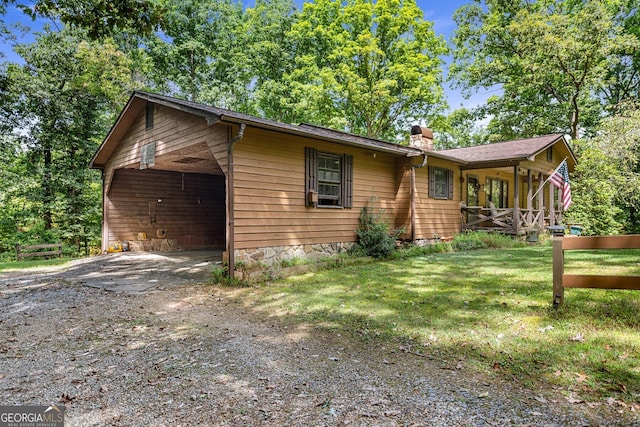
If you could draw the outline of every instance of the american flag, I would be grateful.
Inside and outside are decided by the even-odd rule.
[[[563,205],[563,210],[567,210],[572,202],[570,186],[568,167],[565,159],[563,161],[550,178],[550,182],[555,186],[560,189],[562,205]]]

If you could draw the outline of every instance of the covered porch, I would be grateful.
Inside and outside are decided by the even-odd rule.
[[[563,223],[561,192],[553,185],[545,181],[565,160],[569,171],[575,169],[576,159],[565,136],[561,134],[552,134],[538,137],[438,151],[439,153],[465,163],[460,166],[460,208],[461,230],[488,230],[514,235],[524,234],[533,230],[543,231]]]
[[[470,169],[463,171],[461,180],[463,199],[461,203],[461,229],[493,231],[514,235],[524,234],[532,230],[545,230],[549,227],[562,225],[562,213],[560,195],[556,187],[545,182],[551,171],[543,172],[531,167],[526,168],[517,164],[509,168]]]

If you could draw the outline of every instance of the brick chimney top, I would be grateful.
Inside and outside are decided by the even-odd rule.
[[[410,147],[421,149],[425,151],[433,151],[433,140],[434,138],[432,129],[424,127],[417,125],[411,126]]]

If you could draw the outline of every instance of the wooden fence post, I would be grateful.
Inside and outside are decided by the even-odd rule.
[[[553,307],[557,308],[564,303],[564,288],[563,284],[564,264],[563,237],[554,237],[553,240]]]

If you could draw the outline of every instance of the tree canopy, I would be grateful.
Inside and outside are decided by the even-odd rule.
[[[454,62],[450,69],[457,86],[468,92],[476,88],[500,87],[502,94],[490,98],[482,108],[486,116],[492,116],[490,128],[493,139],[508,139],[518,136],[528,136],[556,132],[568,133],[575,139],[584,131],[592,131],[600,118],[603,100],[600,95],[612,90],[612,83],[623,84],[626,73],[620,70],[616,81],[613,68],[625,63],[625,57],[638,50],[638,38],[621,24],[635,22],[636,8],[631,10],[626,2],[615,0],[596,0],[584,2],[571,0],[516,1],[488,0],[482,3],[478,1],[460,8],[454,17],[458,25],[454,38]],[[618,90],[609,98],[616,103],[633,91],[623,94]]]
[[[85,238],[100,239],[100,177],[86,165],[133,88],[141,88],[289,123],[305,122],[395,142],[405,141],[410,124],[421,123],[434,127],[438,149],[558,132],[571,134],[580,163],[573,177],[575,203],[568,217],[588,224],[591,232],[605,233],[640,230],[638,182],[638,108],[630,101],[640,97],[640,0],[515,0],[475,0],[459,9],[454,16],[457,26],[450,49],[414,0],[317,0],[299,5],[292,0],[258,0],[248,8],[235,0],[37,0],[28,7],[13,0],[0,0],[0,18],[12,7],[19,7],[32,18],[47,17],[57,24],[35,35],[34,43],[20,43],[16,31],[0,19],[0,37],[11,42],[21,59],[13,63],[0,54],[0,252],[19,242],[61,239],[76,243]],[[448,112],[443,87],[444,58],[450,52],[453,58],[449,74],[456,85],[468,95],[481,88],[498,90],[479,108],[462,108]]]
[[[406,132],[407,124],[417,120],[430,118],[443,109],[444,103],[442,85],[442,55],[447,52],[444,40],[435,35],[431,23],[424,20],[423,13],[413,0],[379,0],[375,3],[362,0],[350,0],[345,3],[333,0],[319,0],[313,3],[306,3],[290,34],[296,50],[296,67],[289,75],[297,102],[294,108],[301,113],[301,119],[339,128],[367,136],[395,140],[399,133]]]
[[[11,0],[0,0],[0,14],[4,13],[7,5],[14,3],[33,19],[37,17],[45,17],[57,19],[74,28],[80,28],[86,31],[86,35],[91,38],[101,38],[107,36],[112,36],[120,32],[130,32],[136,34],[149,34],[159,26],[163,12],[154,0],[37,0],[28,5]]]

